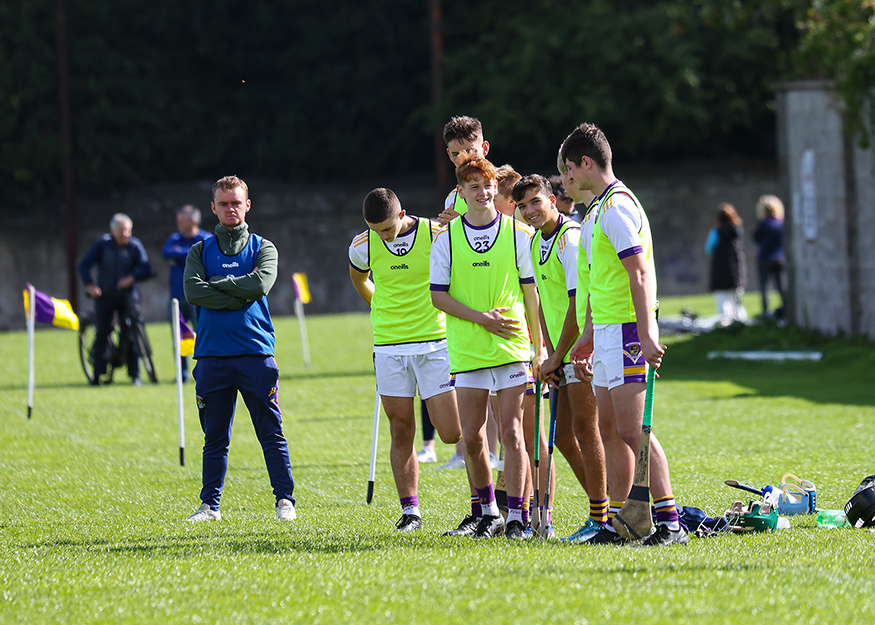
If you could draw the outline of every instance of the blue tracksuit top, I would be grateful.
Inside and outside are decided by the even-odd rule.
[[[146,251],[141,241],[133,236],[126,245],[119,247],[116,243],[111,234],[104,234],[86,253],[78,266],[80,277],[85,285],[95,283],[105,295],[117,295],[119,292],[117,284],[122,277],[133,275],[136,281],[132,288],[136,292],[136,282],[143,281],[153,276]],[[97,265],[97,276],[96,281],[92,275],[92,268]]]
[[[186,238],[183,234],[176,232],[169,237],[162,248],[162,254],[169,264],[169,275],[170,297],[185,302],[183,283],[183,277],[186,259],[188,252],[196,243],[213,235],[199,228],[197,235],[191,238]]]
[[[236,310],[216,310],[204,307],[198,307],[197,335],[194,358],[274,354],[275,337],[266,295],[246,304],[243,308]],[[237,255],[227,256],[220,251],[216,237],[205,239],[202,257],[207,279],[214,277],[243,276],[253,271],[262,240],[261,236],[251,233],[246,247]]]

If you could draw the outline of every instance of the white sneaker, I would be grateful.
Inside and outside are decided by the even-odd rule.
[[[454,453],[450,458],[448,462],[436,468],[440,469],[448,469],[461,468],[465,466],[465,461],[464,457]]]
[[[292,521],[296,519],[296,510],[292,502],[287,499],[281,499],[277,502],[276,509],[276,515],[279,520],[288,521]]]
[[[187,518],[188,521],[193,522],[220,520],[221,518],[221,512],[212,510],[209,505],[204,503],[191,516]]]
[[[497,456],[490,452],[489,457],[491,468],[495,469],[499,468],[500,464],[499,458]]]
[[[421,451],[417,455],[417,459],[419,463],[436,463],[437,459],[436,452],[432,449],[426,446],[424,446]]]

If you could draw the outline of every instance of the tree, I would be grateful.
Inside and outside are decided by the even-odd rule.
[[[839,90],[845,105],[844,115],[846,128],[851,134],[859,137],[862,147],[870,145],[872,130],[875,126],[875,43],[875,0],[817,0],[809,9],[802,27],[804,34],[800,45],[801,65],[800,77],[815,77],[836,79],[839,84]]]

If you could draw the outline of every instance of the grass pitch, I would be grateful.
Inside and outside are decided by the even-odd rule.
[[[791,529],[772,534],[726,535],[696,540],[681,548],[592,547],[555,542],[453,539],[439,537],[468,512],[463,471],[422,469],[419,489],[425,527],[414,535],[395,536],[392,529],[400,513],[388,459],[388,425],[382,421],[374,503],[365,505],[374,391],[368,316],[352,314],[308,318],[313,364],[304,369],[296,319],[276,319],[281,380],[280,396],[291,453],[299,519],[290,525],[277,522],[261,451],[241,402],[235,429],[220,522],[189,524],[182,520],[199,505],[201,437],[190,384],[185,387],[186,466],[179,467],[175,387],[171,382],[170,331],[164,323],[149,326],[161,384],[132,388],[123,377],[108,388],[87,387],[77,359],[75,333],[44,328],[36,336],[36,391],[32,421],[26,418],[27,351],[25,333],[0,334],[0,583],[0,623],[512,623],[526,621],[565,623],[724,623],[751,618],[781,622],[871,622],[875,614],[875,535],[865,530],[820,530],[812,517],[791,517]],[[656,391],[653,424],[669,456],[677,501],[718,515],[746,494],[722,485],[728,477],[759,486],[778,483],[786,471],[816,482],[819,507],[840,508],[863,477],[875,472],[875,392],[871,380],[875,357],[871,341],[827,339],[788,328],[760,327],[671,340]],[[707,351],[731,347],[817,348],[825,353],[822,362],[758,363],[706,360]],[[572,532],[585,518],[588,502],[559,456],[555,524],[560,536]],[[710,314],[711,297],[664,302],[664,310],[700,305]],[[452,449],[439,445],[439,458],[444,462]]]

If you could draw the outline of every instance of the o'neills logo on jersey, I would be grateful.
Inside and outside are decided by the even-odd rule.
[[[221,264],[222,268],[235,268],[239,267],[239,263],[235,261],[236,262]]]
[[[543,281],[547,281],[548,279],[548,278],[545,274],[541,274],[541,280]]]
[[[476,262],[472,263],[472,267],[489,267],[490,265],[489,261],[482,261],[480,262]]]
[[[394,265],[390,266],[390,270],[396,270],[409,269],[409,266],[406,264],[402,264],[398,265]]]

